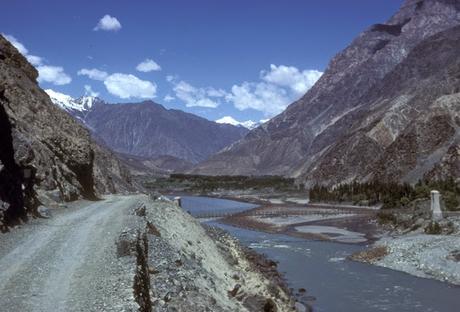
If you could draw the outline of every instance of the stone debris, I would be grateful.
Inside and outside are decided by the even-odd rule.
[[[449,225],[449,234],[440,233],[436,235],[426,234],[423,228],[408,232],[400,233],[396,237],[386,236],[379,240],[371,250],[351,256],[353,260],[361,261],[392,269],[402,271],[420,277],[436,279],[458,285],[460,285],[460,217],[451,217],[440,222],[441,229]],[[373,250],[384,250],[385,252],[379,252],[378,256],[374,256],[365,257],[373,254]]]
[[[151,276],[150,280],[152,311],[217,311],[293,311],[295,304],[287,291],[279,286],[277,281],[262,273],[261,269],[250,260],[245,252],[235,239],[221,230],[209,227],[205,228],[197,221],[172,202],[158,200],[146,203],[146,214],[148,246],[148,271]],[[267,263],[268,270],[274,270],[271,265]]]

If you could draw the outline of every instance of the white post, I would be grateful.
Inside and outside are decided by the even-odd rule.
[[[440,206],[440,194],[438,191],[434,190],[432,190],[431,193],[431,203],[432,219],[436,221],[438,221],[442,219],[443,218],[442,213]]]
[[[174,201],[176,204],[177,205],[180,207],[182,207],[182,204],[181,197],[176,197],[175,196]]]

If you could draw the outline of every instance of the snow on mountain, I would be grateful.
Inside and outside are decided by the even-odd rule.
[[[83,96],[75,100],[78,103],[86,110],[87,110],[91,109],[95,102],[101,99],[91,96]]]
[[[256,128],[256,127],[269,120],[262,120],[258,122],[256,121],[249,120],[241,122],[234,119],[233,117],[229,116],[225,116],[215,121],[217,123],[224,124],[228,124],[236,126],[241,126],[250,130]]]
[[[90,96],[83,96],[77,99],[75,99],[68,95],[55,91],[51,89],[46,89],[45,91],[49,96],[54,104],[67,111],[73,111],[84,112],[90,110],[94,104],[98,99],[98,98]]]

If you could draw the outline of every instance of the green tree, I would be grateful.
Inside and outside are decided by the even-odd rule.
[[[446,192],[443,196],[444,202],[447,210],[451,211],[455,211],[460,210],[460,206],[459,208],[460,203],[458,199],[456,194],[452,192]]]

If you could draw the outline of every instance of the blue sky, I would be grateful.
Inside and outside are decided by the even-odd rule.
[[[31,58],[40,69],[40,86],[77,97],[87,92],[98,93],[100,97],[110,102],[138,102],[150,98],[168,108],[177,108],[214,120],[227,115],[241,121],[266,119],[280,112],[289,102],[303,94],[325,69],[330,59],[363,30],[372,24],[386,21],[399,7],[403,0],[327,0],[317,1],[295,0],[284,1],[264,0],[234,0],[230,1],[190,0],[127,1],[109,0],[86,1],[16,0],[3,3],[4,13],[0,22],[0,33],[12,36],[25,47],[27,55],[41,58]]]

